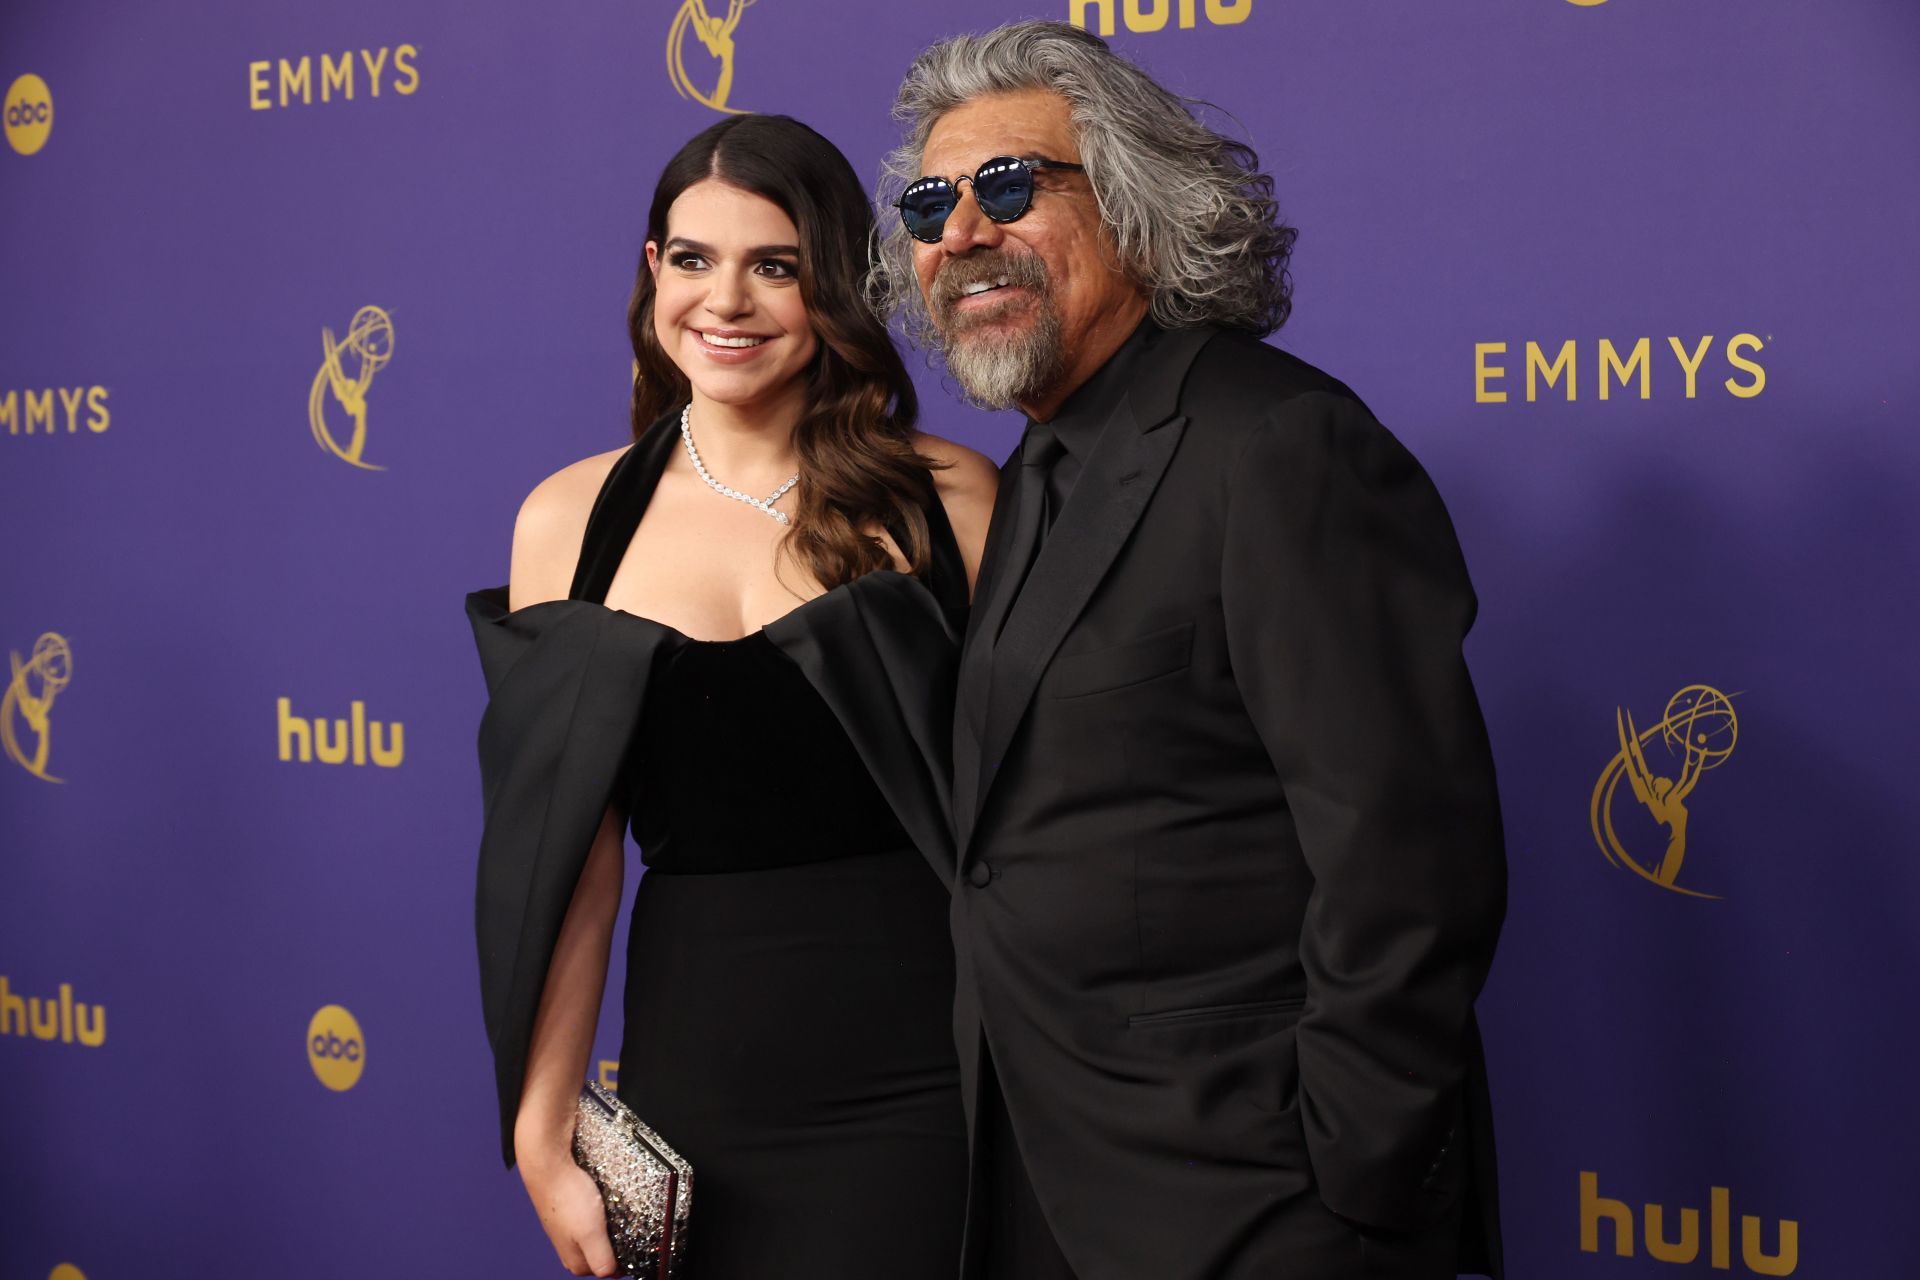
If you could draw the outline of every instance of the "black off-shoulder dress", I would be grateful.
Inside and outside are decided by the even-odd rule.
[[[946,779],[954,656],[966,600],[964,569],[942,506],[926,487],[933,567],[925,579],[875,572],[811,600],[761,631],[732,642],[700,642],[648,619],[604,607],[604,596],[678,439],[675,416],[660,421],[614,466],[593,509],[570,599],[508,612],[503,591],[478,592],[467,601],[491,692],[479,739],[486,808],[477,900],[482,986],[507,1160],[530,1032],[555,939],[600,815],[610,803],[625,807],[647,866],[633,903],[618,1093],[695,1165],[688,1280],[757,1280],[805,1274],[852,1280],[916,1280],[955,1272],[966,1193],[966,1148],[950,1019],[954,974],[946,911],[952,864]]]

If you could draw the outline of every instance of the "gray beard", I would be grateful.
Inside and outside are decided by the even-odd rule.
[[[1038,398],[1059,376],[1065,364],[1060,318],[1050,302],[1044,300],[1031,324],[1008,332],[984,329],[970,335],[966,329],[945,331],[941,336],[943,362],[968,402],[982,409],[1001,410]]]

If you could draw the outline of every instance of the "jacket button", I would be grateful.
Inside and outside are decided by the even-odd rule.
[[[977,861],[971,867],[968,873],[968,879],[971,885],[976,888],[985,888],[993,877],[994,873],[992,867],[984,861]]]

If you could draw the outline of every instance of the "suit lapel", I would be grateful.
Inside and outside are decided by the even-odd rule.
[[[1147,354],[1132,389],[1106,426],[1009,611],[1003,628],[989,655],[984,726],[979,739],[972,787],[955,792],[962,864],[978,817],[992,789],[998,764],[1010,744],[1048,664],[1131,535],[1171,461],[1188,422],[1177,414],[1180,386],[1199,351],[1215,333],[1210,328],[1168,331]]]
[[[1049,534],[992,650],[992,674],[981,752],[985,781],[979,789],[982,803],[992,784],[992,775],[1051,658],[1137,524],[1184,431],[1185,418],[1172,418],[1147,431],[1139,430],[1124,402],[1082,471],[1072,495]]]

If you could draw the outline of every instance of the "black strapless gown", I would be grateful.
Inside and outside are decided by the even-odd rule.
[[[917,1280],[954,1274],[965,1205],[967,1152],[950,1020],[954,972],[946,915],[952,863],[942,757],[965,575],[941,506],[927,489],[935,566],[925,583],[898,573],[875,573],[808,602],[768,628],[733,642],[705,642],[600,604],[677,439],[677,423],[663,419],[614,468],[593,511],[571,599],[507,613],[498,592],[469,597],[492,694],[480,741],[488,808],[478,899],[483,985],[508,1148],[532,1017],[558,928],[600,811],[624,802],[647,867],[633,902],[618,1093],[694,1164],[695,1189],[686,1268],[688,1280],[758,1280],[813,1274],[845,1280]]]

